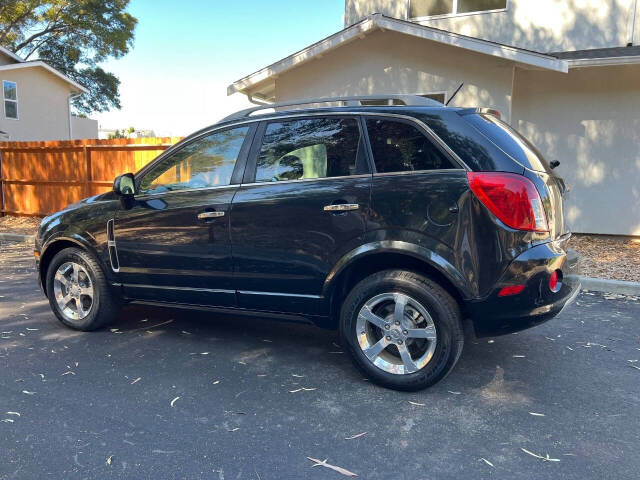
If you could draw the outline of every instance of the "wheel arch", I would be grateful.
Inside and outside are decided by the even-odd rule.
[[[55,255],[66,248],[79,248],[91,254],[98,262],[98,264],[102,266],[102,264],[96,251],[93,247],[81,239],[70,237],[57,237],[47,242],[41,253],[39,265],[39,276],[42,289],[47,297],[48,295],[46,288],[46,279],[48,268]]]
[[[467,289],[462,274],[456,270],[453,265],[440,255],[421,246],[412,243],[400,241],[380,241],[364,245],[350,252],[343,257],[326,279],[323,290],[324,297],[329,299],[332,323],[336,322],[337,316],[341,302],[355,284],[367,276],[383,270],[394,269],[404,269],[424,275],[435,281],[448,291],[457,302],[464,314],[466,314],[465,299],[471,297],[471,292]]]

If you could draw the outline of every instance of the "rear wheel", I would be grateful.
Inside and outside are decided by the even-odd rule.
[[[347,296],[341,309],[340,334],[343,343],[349,351],[357,367],[371,380],[386,387],[402,390],[419,390],[434,384],[446,376],[454,367],[462,351],[464,339],[460,310],[456,302],[446,290],[431,280],[413,272],[394,270],[387,270],[373,275],[358,283]]]
[[[96,260],[88,253],[78,248],[67,248],[56,254],[50,264],[46,274],[46,287],[50,305],[57,318],[65,325],[71,328],[86,331],[94,330],[111,322],[117,315],[120,309],[120,302],[109,287],[103,272]]]

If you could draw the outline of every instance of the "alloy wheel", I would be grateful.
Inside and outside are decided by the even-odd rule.
[[[377,294],[370,299],[361,307],[356,324],[357,341],[362,351],[371,363],[385,372],[401,375],[417,372],[426,366],[432,358],[437,344],[437,331],[432,318],[425,307],[419,302],[407,294],[396,292]]]
[[[90,313],[94,298],[94,288],[90,277],[85,267],[75,262],[64,262],[56,271],[53,284],[55,297],[59,310],[68,320],[75,321],[82,320]]]

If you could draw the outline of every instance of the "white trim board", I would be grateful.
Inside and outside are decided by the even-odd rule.
[[[388,30],[483,54],[489,55],[531,67],[567,73],[569,65],[566,61],[547,55],[496,43],[402,20],[391,18],[378,13],[374,13],[363,20],[270,65],[238,80],[229,85],[227,89],[228,95],[238,92],[243,92],[256,85],[269,79],[275,79],[280,74],[315,58],[319,58],[327,52],[359,38],[364,38],[367,34],[377,30]]]
[[[570,69],[578,68],[607,66],[640,64],[640,54],[635,56],[624,56],[614,57],[594,58],[572,59],[567,60]]]
[[[33,61],[29,62],[25,62],[14,64],[4,65],[0,66],[0,71],[7,71],[19,69],[23,68],[27,68],[38,67],[43,68],[71,85],[78,91],[84,93],[89,93],[89,90],[42,61]]]
[[[23,59],[11,51],[1,46],[0,47],[0,53],[2,53],[8,56],[14,60],[20,63],[26,62]]]

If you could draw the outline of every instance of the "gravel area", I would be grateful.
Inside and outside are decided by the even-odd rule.
[[[577,250],[581,256],[581,274],[588,277],[640,282],[640,238],[636,238],[616,236],[596,235],[574,234],[571,240],[571,247]],[[22,217],[6,216],[0,218],[0,232],[23,234],[34,235],[42,218],[36,217]]]
[[[0,216],[0,232],[7,233],[34,235],[42,219],[41,217],[32,217]]]
[[[572,248],[576,249],[581,254],[581,272],[583,276],[618,280],[640,282],[640,238],[574,234],[570,242]]]

